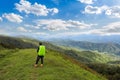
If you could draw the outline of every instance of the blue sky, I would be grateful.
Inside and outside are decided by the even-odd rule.
[[[87,35],[108,36],[112,36],[116,35],[119,36],[120,34],[120,1],[118,0],[10,0],[1,0],[0,3],[0,34],[15,36],[16,35],[22,35],[35,37],[44,38],[51,38],[77,36],[77,37]]]

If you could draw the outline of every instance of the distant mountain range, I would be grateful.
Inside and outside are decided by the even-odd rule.
[[[27,38],[25,37],[33,38],[38,40],[42,40],[47,41],[54,40],[58,39],[56,40],[62,40],[60,39],[65,40],[69,40],[82,41],[86,41],[91,42],[95,43],[93,42],[98,43],[104,43],[109,42],[116,43],[120,44],[120,35],[89,35],[85,34],[87,35],[71,35],[57,36],[52,37],[53,35],[47,37],[43,36],[35,36],[37,35],[32,36],[18,35],[14,36],[14,37],[18,36],[16,37]]]
[[[86,41],[91,42],[95,43],[93,42],[100,43],[104,43],[108,42],[119,43],[120,45],[120,35],[89,35],[85,34],[87,35],[67,35],[61,36],[49,37],[45,38],[47,37],[38,38],[38,37],[35,39],[51,40],[53,40],[54,39],[55,40],[57,39],[62,40],[60,39],[65,40],[69,40],[82,41]]]
[[[55,40],[51,41],[51,42],[57,45],[68,47],[80,49],[87,50],[91,50],[100,52],[104,52],[112,54],[120,55],[120,44],[114,43],[110,42],[112,43],[96,43],[84,41],[80,41],[68,40]]]
[[[78,41],[86,41],[90,42],[103,43],[104,41],[104,43],[108,42],[119,43],[120,45],[120,35],[106,35],[102,36],[98,35],[80,35],[76,36],[71,36],[70,39]]]
[[[49,41],[53,43],[53,44],[62,46],[74,48],[78,49],[89,50],[101,52],[104,52],[112,54],[120,55],[120,44],[111,42],[106,43],[108,42],[102,43],[96,43],[84,41],[67,40],[60,40],[56,39],[54,40]],[[1,45],[8,48],[8,47],[11,48],[17,48],[15,47],[20,48],[34,48],[38,47],[35,45],[38,45],[39,41],[35,41],[31,39],[31,42],[29,37],[28,41],[27,39],[26,41],[25,38],[20,38],[10,37],[4,36],[0,36],[0,45]],[[48,43],[45,42],[44,45],[45,43],[48,47],[48,45],[49,44],[49,46],[53,46],[48,48],[52,48],[56,50],[56,49],[60,50],[60,49],[53,45]],[[34,42],[36,43],[33,43]]]

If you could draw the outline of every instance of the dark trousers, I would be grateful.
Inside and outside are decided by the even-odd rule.
[[[38,55],[36,60],[36,64],[38,64],[40,58],[41,60],[41,64],[43,64],[44,60],[43,62],[44,56],[40,56]]]

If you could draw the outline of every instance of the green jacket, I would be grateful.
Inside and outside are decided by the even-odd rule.
[[[45,46],[44,45],[40,45],[38,51],[38,55],[41,56],[45,56]]]

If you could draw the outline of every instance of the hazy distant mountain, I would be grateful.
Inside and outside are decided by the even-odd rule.
[[[73,35],[69,36],[63,36],[65,37],[61,36],[58,36],[54,38],[50,38],[46,40],[54,40],[52,39],[57,40],[55,39],[59,40],[63,39],[61,40],[70,40],[81,41],[86,41],[91,42],[95,43],[93,42],[100,43],[104,43],[108,42],[119,43],[120,45],[120,36],[118,35],[111,36],[113,35],[109,36],[105,36],[93,35],[76,35],[72,36]]]
[[[115,54],[120,55],[120,45],[116,43],[96,43],[84,41],[80,41],[66,40],[53,40],[55,41],[50,41],[53,42],[55,44],[67,47],[72,47],[73,49],[73,47],[78,49],[91,50],[96,50],[100,52],[114,53]]]

